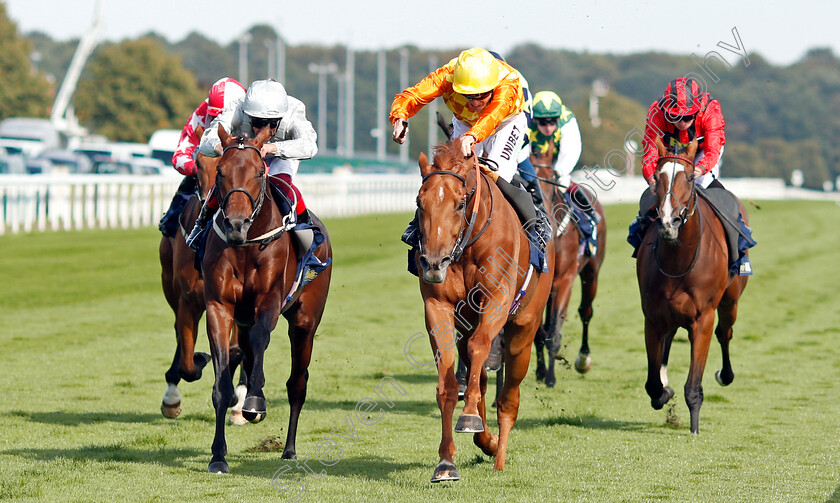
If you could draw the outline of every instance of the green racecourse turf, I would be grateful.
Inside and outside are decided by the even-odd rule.
[[[281,460],[275,437],[284,438],[289,414],[284,391],[289,367],[289,344],[281,321],[267,353],[268,418],[260,424],[226,428],[231,476],[206,474],[213,432],[212,369],[198,383],[181,383],[184,410],[177,420],[164,419],[159,411],[165,372],[174,351],[173,316],[161,294],[157,253],[159,234],[153,229],[41,233],[1,236],[0,273],[4,285],[0,311],[0,390],[0,501],[281,501],[295,497],[304,483],[303,502],[376,501],[651,501],[742,502],[840,501],[840,446],[838,439],[840,360],[840,294],[837,290],[840,207],[830,202],[761,202],[761,209],[749,207],[758,244],[752,254],[755,272],[742,299],[731,350],[736,379],[728,389],[717,386],[712,373],[720,366],[720,347],[713,341],[706,371],[700,436],[690,436],[682,388],[686,377],[689,347],[684,331],[677,332],[670,364],[670,381],[677,392],[670,410],[654,411],[645,392],[646,362],[634,263],[624,239],[634,209],[628,205],[607,207],[610,236],[591,328],[592,369],[585,377],[561,366],[555,389],[536,384],[533,363],[522,388],[522,404],[509,446],[506,472],[493,473],[491,460],[473,447],[471,435],[457,435],[459,482],[430,485],[440,434],[434,371],[415,370],[404,357],[403,346],[412,335],[424,330],[417,280],[404,272],[406,252],[398,238],[408,214],[328,220],[335,251],[333,282],[327,309],[316,340],[308,394],[297,438],[298,453],[317,474],[306,475],[301,464]],[[373,425],[364,425],[354,411],[383,377],[392,377],[407,392],[404,396],[386,387],[394,402]],[[580,335],[576,285],[564,340],[566,357],[573,359]],[[338,461],[326,467],[316,457],[316,445],[326,439],[335,439],[335,450],[318,458]],[[430,355],[425,338],[416,343],[418,357]],[[198,349],[208,348],[202,327]],[[357,436],[348,440],[348,417]]]

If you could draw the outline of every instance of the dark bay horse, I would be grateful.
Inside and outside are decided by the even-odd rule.
[[[537,379],[542,380],[551,388],[556,382],[554,367],[554,358],[560,350],[563,324],[565,320],[575,278],[579,276],[581,284],[581,298],[578,310],[583,328],[580,349],[573,366],[580,373],[586,373],[591,367],[591,359],[588,341],[588,327],[593,314],[593,303],[597,290],[599,272],[606,252],[606,223],[603,208],[593,195],[589,196],[601,221],[597,224],[597,250],[594,257],[582,252],[580,245],[580,233],[575,223],[578,216],[569,205],[556,184],[550,182],[555,179],[553,164],[554,145],[552,141],[547,152],[530,157],[539,178],[544,200],[555,232],[555,268],[551,292],[545,312],[545,321],[535,340],[537,355]],[[545,363],[544,349],[548,356],[548,364]]]
[[[518,217],[489,175],[481,174],[475,156],[466,159],[452,142],[437,147],[433,165],[421,153],[419,165],[423,181],[417,200],[421,245],[416,256],[420,271],[420,288],[425,307],[425,320],[438,371],[437,402],[441,412],[442,436],[439,448],[440,460],[434,471],[432,482],[460,479],[454,460],[456,453],[452,425],[453,413],[458,401],[458,383],[455,375],[456,351],[468,369],[463,411],[454,432],[474,433],[473,442],[487,455],[495,456],[494,470],[504,470],[508,438],[517,418],[519,403],[519,386],[527,373],[534,335],[540,323],[542,311],[549,294],[553,269],[553,243],[547,243],[548,273],[529,268],[529,244]],[[505,382],[497,403],[499,435],[491,434],[486,421],[485,398],[488,377],[484,366],[492,341],[503,328],[505,340]]]
[[[210,360],[210,355],[202,352],[194,353],[199,321],[205,310],[203,280],[200,272],[194,266],[195,252],[186,245],[185,236],[189,234],[203,202],[213,184],[213,177],[218,159],[199,154],[197,160],[197,175],[198,193],[191,197],[179,218],[179,230],[174,237],[162,237],[159,250],[162,273],[162,285],[165,298],[175,314],[176,349],[172,363],[165,375],[167,389],[162,400],[161,411],[165,417],[176,418],[181,412],[181,395],[177,387],[181,379],[190,382],[200,379],[204,367]],[[241,414],[242,401],[244,397],[244,385],[236,389],[241,399],[230,415],[233,424],[245,424]],[[242,361],[237,339],[237,330],[232,333],[231,349],[235,361]]]
[[[691,359],[688,376],[684,389],[686,402],[690,412],[690,430],[693,435],[699,433],[699,412],[703,401],[702,378],[711,341],[716,311],[718,316],[718,324],[714,331],[722,350],[723,367],[714,374],[719,384],[726,386],[735,379],[728,350],[737,313],[737,303],[746,285],[747,277],[729,273],[729,259],[724,228],[712,208],[703,197],[699,197],[694,181],[694,159],[697,148],[696,140],[691,143],[684,155],[669,155],[660,140],[657,144],[659,156],[656,173],[656,225],[649,225],[637,255],[637,274],[645,323],[645,338],[648,361],[648,374],[645,387],[654,409],[660,409],[674,396],[674,390],[668,386],[667,363],[672,341],[677,328],[686,328],[691,346]],[[745,222],[747,211],[739,203]]]
[[[202,266],[205,278],[204,290],[207,312],[207,328],[215,374],[212,398],[216,414],[216,426],[209,472],[227,473],[225,429],[225,411],[234,401],[230,347],[230,335],[234,325],[239,325],[239,342],[244,358],[242,364],[248,379],[243,414],[248,421],[259,422],[266,414],[264,355],[271,335],[281,314],[287,319],[291,350],[291,373],[286,385],[291,409],[283,459],[296,459],[295,439],[300,413],[306,397],[308,371],[315,333],[323,313],[329,288],[331,268],[327,268],[301,290],[298,286],[297,269],[298,253],[288,230],[292,225],[273,200],[260,148],[272,133],[267,125],[252,139],[231,136],[220,126],[219,133],[224,152],[217,167],[216,184],[221,207],[213,222],[214,231],[209,234]],[[318,258],[325,262],[332,253],[326,229],[313,214],[312,221],[325,238],[316,251]]]

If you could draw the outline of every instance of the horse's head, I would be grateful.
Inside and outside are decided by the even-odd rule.
[[[263,128],[253,141],[247,137],[230,135],[219,125],[219,136],[224,150],[216,168],[216,184],[223,220],[222,227],[228,242],[235,245],[244,243],[247,239],[247,234],[262,205],[266,195],[266,177],[265,168],[260,149],[271,134],[270,128]]]
[[[656,181],[657,217],[659,224],[659,233],[661,237],[669,241],[677,241],[680,228],[693,213],[696,202],[696,192],[694,186],[694,160],[697,148],[697,141],[693,140],[683,154],[672,154],[667,151],[661,139],[656,138],[655,142],[657,147],[659,157],[655,174]]]
[[[419,263],[423,279],[430,283],[439,283],[444,281],[448,266],[460,256],[462,243],[466,226],[466,205],[470,195],[467,189],[467,180],[473,160],[464,158],[453,142],[435,148],[434,164],[430,164],[424,153],[419,156],[419,164],[423,182],[417,197],[418,221],[421,234]]]

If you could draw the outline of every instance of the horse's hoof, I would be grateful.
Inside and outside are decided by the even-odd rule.
[[[536,371],[536,379],[538,382],[544,380],[546,376],[546,371],[544,367],[537,366]]]
[[[293,460],[297,459],[296,452],[295,450],[291,449],[289,450],[284,450],[283,454],[282,455],[282,459],[287,460]]]
[[[182,410],[180,400],[176,403],[171,405],[164,402],[162,402],[161,407],[161,411],[164,416],[168,418],[174,418],[178,417]]]
[[[208,473],[221,474],[225,474],[230,473],[228,465],[225,461],[217,461],[215,462],[211,462],[208,468]]]
[[[556,382],[556,378],[553,374],[549,374],[545,376],[544,382],[547,387],[552,388],[555,386]]]
[[[250,422],[257,423],[263,420],[266,415],[266,402],[264,397],[252,396],[250,397],[246,397],[243,407],[242,413],[244,418]]]
[[[723,386],[727,386],[732,383],[734,379],[734,375],[731,376],[728,380],[728,381],[722,377],[722,372],[720,369],[715,372],[715,378],[719,385]]]
[[[577,372],[583,374],[587,372],[591,369],[592,363],[591,356],[590,358],[589,354],[580,353],[576,359],[574,365]]]
[[[480,416],[476,415],[462,414],[458,420],[454,431],[458,433],[480,433],[484,431],[483,423]]]
[[[229,419],[231,424],[236,425],[244,425],[249,422],[244,416],[242,410],[232,410],[230,414],[230,418]]]
[[[195,353],[193,358],[194,364],[199,371],[205,367],[211,360],[210,354],[202,352]]]
[[[663,392],[659,399],[651,399],[651,406],[656,410],[660,410],[675,394],[674,390],[670,387],[665,386]]]
[[[435,483],[446,481],[456,481],[460,480],[460,476],[454,463],[447,461],[440,461],[435,469],[430,482]]]

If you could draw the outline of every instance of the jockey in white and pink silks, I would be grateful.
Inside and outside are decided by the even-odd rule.
[[[190,116],[183,127],[177,148],[172,159],[172,165],[177,171],[185,176],[172,201],[169,208],[160,221],[159,227],[164,236],[173,237],[177,229],[178,217],[197,186],[196,174],[197,170],[195,156],[203,132],[225,109],[228,105],[242,98],[247,91],[242,84],[232,78],[226,77],[214,82],[207,96]]]
[[[305,105],[298,99],[288,96],[282,84],[273,79],[255,81],[249,87],[244,97],[232,102],[206,129],[200,141],[199,153],[211,157],[222,156],[222,147],[217,128],[221,126],[231,135],[245,135],[252,137],[262,128],[267,125],[272,129],[272,136],[262,147],[261,152],[268,166],[269,181],[282,191],[290,201],[296,201],[296,223],[309,223],[310,218],[301,194],[291,181],[296,174],[301,160],[312,158],[317,152],[317,135],[312,125],[305,117]],[[196,249],[204,227],[218,208],[219,202],[214,189],[209,196],[187,241],[191,248]],[[300,229],[295,231],[305,248],[309,240]]]

